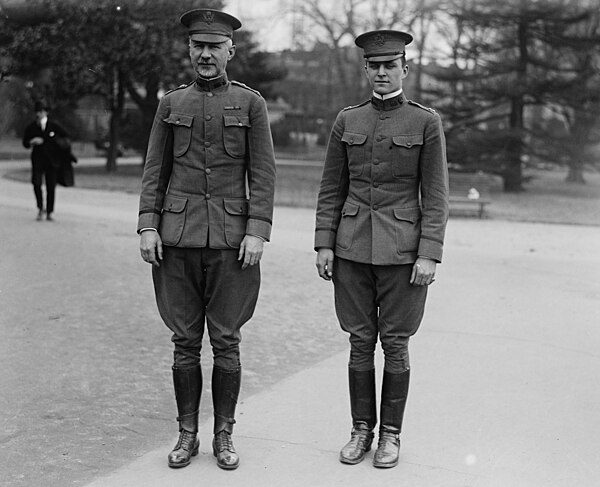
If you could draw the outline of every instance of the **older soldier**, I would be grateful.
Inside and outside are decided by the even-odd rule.
[[[359,35],[354,42],[364,50],[366,75],[373,90],[372,99],[357,106],[346,108],[338,114],[330,136],[320,189],[316,219],[315,246],[319,276],[327,280],[333,280],[337,315],[343,330],[350,334],[349,387],[353,427],[350,440],[341,450],[340,461],[349,464],[359,463],[371,447],[377,422],[374,353],[377,341],[381,341],[385,357],[381,396],[379,440],[373,463],[377,467],[394,467],[398,463],[402,422],[408,391],[410,371],[408,348],[409,337],[416,332],[422,319],[428,286],[433,282],[437,263],[441,262],[444,236],[448,213],[447,198],[448,182],[444,134],[439,116],[432,110],[406,99],[402,89],[402,81],[408,74],[404,49],[413,36],[400,31],[380,30]]]
[[[236,469],[240,463],[231,439],[241,379],[240,349],[240,327],[252,317],[258,297],[260,281],[259,263],[263,252],[263,243],[269,240],[272,222],[275,170],[274,154],[265,101],[259,93],[242,84],[228,79],[225,68],[237,51],[232,39],[233,31],[241,27],[239,20],[223,12],[206,9],[197,9],[185,13],[179,21],[188,29],[191,62],[198,76],[192,83],[167,93],[161,100],[154,120],[142,182],[138,226],[142,259],[153,265],[153,278],[158,309],[164,322],[173,333],[174,353],[173,377],[180,433],[178,442],[168,457],[169,467],[185,467],[198,452],[198,415],[202,384],[200,356],[205,321],[213,353],[212,388],[214,419],[213,450],[218,466],[224,469]]]

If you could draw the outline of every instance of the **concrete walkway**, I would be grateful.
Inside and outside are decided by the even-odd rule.
[[[413,487],[592,487],[598,485],[600,474],[600,392],[595,379],[600,368],[600,260],[598,256],[599,227],[509,223],[500,221],[457,219],[449,223],[444,265],[440,266],[436,282],[431,288],[425,319],[411,346],[412,380],[402,439],[401,465],[391,470],[376,470],[371,465],[372,454],[359,466],[340,465],[337,453],[350,434],[346,370],[347,352],[324,354],[322,360],[244,399],[238,408],[235,442],[242,462],[238,471],[218,470],[210,450],[211,421],[201,425],[201,453],[186,469],[174,470],[166,467],[166,457],[176,439],[175,423],[172,437],[155,437],[153,450],[113,471],[99,471],[89,487],[225,485],[229,486],[324,486],[405,485]],[[305,209],[277,208],[272,243],[268,246],[264,264],[264,308],[271,306],[299,274],[310,293],[319,293],[331,307],[331,285],[319,280],[313,267],[312,238],[313,212]],[[57,219],[85,220],[105,228],[129,222],[136,211],[137,197],[75,188],[58,192]],[[0,179],[0,209],[34,210],[32,193],[21,184]],[[314,304],[312,297],[301,304],[309,317]],[[332,322],[331,313],[311,319]],[[264,355],[282,353],[268,348]],[[277,306],[284,307],[290,303],[282,299]],[[303,327],[301,320],[289,326]]]

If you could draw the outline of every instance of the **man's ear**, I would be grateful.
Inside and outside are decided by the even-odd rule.
[[[235,55],[236,49],[236,45],[232,45],[228,50],[229,52],[228,61],[232,59]]]

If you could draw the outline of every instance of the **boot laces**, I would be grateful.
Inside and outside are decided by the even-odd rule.
[[[232,439],[230,434],[225,431],[220,431],[215,437],[216,446],[218,451],[221,452],[226,450],[231,452],[235,451],[234,450]]]
[[[175,450],[181,449],[189,451],[193,448],[195,440],[196,434],[190,432],[186,430],[182,430],[180,434],[179,439],[175,448]]]

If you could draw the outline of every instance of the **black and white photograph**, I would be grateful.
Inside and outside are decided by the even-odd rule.
[[[600,485],[600,391],[594,378],[600,370],[600,2],[589,0],[0,0],[0,487],[362,487],[367,485],[425,487],[594,487]]]

